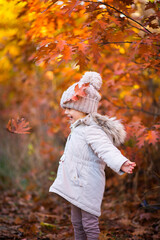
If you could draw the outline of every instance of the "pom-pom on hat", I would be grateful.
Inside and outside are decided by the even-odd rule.
[[[88,113],[90,113],[97,112],[98,106],[99,100],[100,102],[101,97],[98,91],[101,87],[102,83],[102,79],[99,73],[90,71],[91,72],[86,72],[82,77],[79,82],[72,85],[64,92],[61,98],[60,104],[62,108],[71,108],[81,112]]]

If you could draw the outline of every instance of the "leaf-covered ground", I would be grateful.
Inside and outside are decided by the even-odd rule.
[[[47,190],[35,191],[37,190],[18,191],[14,190],[7,190],[1,193],[0,198],[0,239],[16,239],[29,240],[33,239],[36,240],[40,239],[47,240],[57,239],[62,240],[69,240],[74,239],[73,234],[73,229],[70,220],[70,206],[66,201],[52,193],[48,193]],[[115,240],[143,240],[141,239],[152,240],[160,239],[160,227],[159,210],[148,209],[141,207],[139,201],[135,201],[135,197],[129,192],[122,194],[118,185],[113,187],[114,182],[111,178],[105,192],[102,207],[102,214],[100,218],[100,227],[101,231],[100,240],[108,240],[106,239]]]

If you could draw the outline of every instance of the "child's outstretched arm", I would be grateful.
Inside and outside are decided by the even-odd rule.
[[[126,163],[125,161],[121,167],[121,170],[126,173],[130,173],[129,174],[133,173],[134,167],[135,169],[136,163],[134,162],[129,161],[131,160],[127,160]]]
[[[120,175],[124,173],[132,173],[133,170],[135,166],[135,163],[129,160],[124,156],[121,153],[113,144],[111,140],[107,134],[102,130],[102,128],[96,125],[90,125],[92,126],[88,126],[85,132],[86,141],[93,151],[99,158],[100,159],[104,161],[107,165],[109,167]]]

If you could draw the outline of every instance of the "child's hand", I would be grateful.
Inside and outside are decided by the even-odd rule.
[[[129,159],[128,161],[124,162],[122,166],[121,165],[121,170],[126,173],[130,173],[129,174],[133,173],[133,169],[135,168],[136,164],[135,162],[131,162]]]

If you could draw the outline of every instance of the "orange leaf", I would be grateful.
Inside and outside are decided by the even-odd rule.
[[[75,92],[72,97],[65,102],[66,103],[70,101],[76,101],[80,98],[78,97],[85,97],[86,95],[85,89],[86,91],[86,89],[89,85],[89,83],[83,83],[81,87],[77,86],[79,85],[77,84],[74,89]]]
[[[81,85],[83,86],[79,87],[78,84],[76,85],[74,90],[75,92],[72,98],[70,98],[74,101],[76,101],[80,98],[78,97],[85,97],[86,95],[85,89],[86,91],[86,89],[89,85],[89,83],[85,83]]]
[[[84,55],[86,52],[86,44],[82,43],[77,43],[77,44],[79,51],[81,51]]]
[[[67,62],[73,58],[71,58],[72,52],[72,48],[69,46],[65,45],[62,53],[63,55],[64,60]]]
[[[24,118],[20,118],[22,119],[16,119],[18,120],[12,119],[10,119],[7,125],[7,127],[6,127],[9,132],[19,134],[27,134],[31,133],[29,131],[32,129],[29,126],[29,122],[26,122]]]
[[[148,143],[154,144],[158,141],[159,135],[158,137],[158,132],[151,130],[150,132],[149,130],[146,136],[146,140],[148,141]]]
[[[57,48],[61,51],[64,50],[65,44],[66,46],[66,41],[62,39],[60,39],[57,44]]]
[[[75,0],[70,2],[72,3],[68,5],[69,7],[69,9],[64,13],[67,14],[70,16],[74,9],[79,3],[79,0]]]
[[[18,225],[22,224],[23,221],[18,215],[14,221],[15,224]]]

